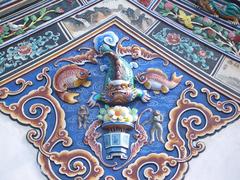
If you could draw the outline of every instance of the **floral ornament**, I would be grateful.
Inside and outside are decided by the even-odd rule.
[[[198,55],[202,57],[205,57],[207,54],[205,50],[200,50],[199,52],[198,50]]]
[[[168,1],[168,3],[167,1],[164,5],[164,8],[169,11],[170,11],[174,9],[174,4]]]
[[[29,56],[32,52],[32,44],[30,43],[25,43],[25,45],[19,46],[18,50],[18,54],[21,56]]]
[[[6,70],[11,68],[15,68],[21,65],[28,60],[31,60],[36,58],[50,50],[58,46],[58,42],[60,35],[59,33],[55,34],[51,31],[47,31],[43,35],[36,37],[31,37],[28,41],[24,41],[19,43],[15,47],[13,46],[9,47],[6,51],[2,51],[0,54],[0,75],[6,72]]]
[[[0,26],[0,34],[1,36],[4,32],[4,30],[3,26]]]
[[[152,0],[138,0],[139,2],[140,3],[146,7],[148,7],[151,3]]]
[[[181,39],[179,34],[173,33],[168,33],[167,37],[166,38],[167,43],[170,45],[175,45],[179,44],[179,43]]]
[[[106,122],[110,121],[115,122],[128,122],[132,123],[136,121],[138,117],[137,113],[138,111],[137,109],[133,108],[132,109],[128,107],[120,106],[109,107],[108,105],[105,105],[105,108],[101,108],[100,111],[99,115],[96,117],[99,117],[97,118]]]
[[[163,29],[155,34],[153,34],[153,36],[157,41],[162,43],[165,47],[166,46],[170,49],[177,54],[182,56],[183,58],[196,64],[197,63],[201,64],[200,68],[204,70],[208,70],[209,68],[208,61],[217,61],[217,59],[212,51],[206,50],[205,50],[197,43],[192,41],[190,38],[186,37],[181,37],[180,34],[177,34],[173,32],[168,32],[171,30],[168,28],[163,28]]]
[[[189,29],[194,33],[200,36],[206,40],[214,45],[216,45],[225,51],[225,52],[232,53],[238,56],[240,55],[240,30],[232,31],[228,30],[217,24],[207,17],[204,17],[193,14],[188,13],[179,8],[178,6],[166,0],[162,0],[159,4],[156,10],[156,12],[157,12],[163,16],[168,17],[175,20]]]
[[[4,43],[4,40],[24,33],[28,30],[30,29],[34,29],[36,28],[38,23],[42,21],[47,21],[52,19],[52,17],[48,15],[52,13],[56,13],[60,14],[64,13],[64,9],[57,7],[56,9],[48,10],[46,9],[48,8],[42,8],[37,14],[39,13],[39,16],[35,15],[36,14],[29,16],[25,16],[22,21],[23,21],[23,24],[15,24],[11,22],[8,23],[1,26],[0,27],[0,44]]]

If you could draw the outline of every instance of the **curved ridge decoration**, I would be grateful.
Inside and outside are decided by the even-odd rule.
[[[171,110],[169,115],[170,121],[168,125],[169,133],[167,137],[168,141],[166,142],[165,147],[168,151],[172,151],[176,149],[178,152],[178,157],[173,157],[163,153],[158,154],[152,153],[145,157],[141,157],[131,164],[125,169],[123,171],[123,176],[127,178],[128,180],[139,179],[139,172],[142,167],[151,164],[157,165],[157,170],[155,171],[150,167],[145,167],[144,172],[144,177],[150,179],[163,179],[170,174],[169,166],[174,167],[178,167],[176,172],[171,179],[182,179],[187,170],[188,166],[187,162],[204,150],[205,146],[203,142],[197,140],[207,135],[212,134],[223,127],[235,120],[240,116],[240,109],[239,105],[235,102],[231,100],[223,101],[219,101],[220,95],[216,92],[211,92],[206,88],[201,89],[202,93],[205,93],[207,98],[207,102],[214,108],[219,111],[229,114],[229,116],[225,118],[221,118],[221,117],[213,114],[211,110],[204,105],[200,103],[194,102],[187,98],[187,93],[191,98],[198,97],[198,92],[194,87],[194,83],[188,80],[185,85],[189,86],[181,93],[180,98],[177,102],[177,106]],[[198,111],[202,114],[205,119],[205,124],[203,128],[197,129],[193,125],[199,126],[203,123],[203,119],[196,115],[192,115],[187,118],[180,119],[185,112],[193,109]],[[185,136],[187,140],[187,144],[182,138],[182,136],[179,132],[178,125],[180,124],[187,129]],[[213,100],[219,100],[216,102]]]
[[[44,68],[41,73],[37,75],[37,80],[40,81],[44,79],[46,80],[46,84],[40,87],[36,90],[33,90],[26,95],[21,98],[18,103],[14,103],[8,106],[4,102],[0,102],[0,108],[3,113],[10,115],[11,118],[18,121],[19,123],[33,127],[27,134],[27,140],[35,146],[40,152],[38,156],[38,161],[41,166],[43,172],[48,178],[53,179],[59,179],[56,174],[52,170],[49,161],[53,162],[56,164],[60,165],[59,173],[72,177],[78,176],[77,177],[83,180],[83,176],[87,174],[85,178],[89,179],[101,177],[103,174],[103,168],[99,164],[98,160],[94,157],[88,152],[81,149],[68,151],[66,150],[59,152],[52,151],[55,145],[61,142],[63,146],[68,147],[72,145],[72,140],[68,133],[65,129],[66,125],[65,118],[65,114],[63,110],[57,100],[51,95],[52,93],[51,86],[52,82],[50,77],[47,73],[49,68]],[[29,111],[32,115],[36,115],[40,110],[41,114],[37,117],[30,117],[23,112],[22,110],[27,102],[29,102],[36,98],[40,98],[45,100],[49,102],[53,107],[53,109],[46,105],[38,103],[31,105]],[[46,139],[47,122],[46,120],[48,115],[51,111],[55,111],[56,119],[54,130],[48,139]],[[2,95],[3,99],[10,95],[16,95],[22,92],[31,82],[26,82],[23,80],[18,80],[17,83],[22,83],[22,87],[18,91],[12,92],[5,88],[1,88]],[[89,163],[90,171],[87,173],[86,167],[79,159],[84,159]],[[78,160],[73,163],[71,168],[70,163],[77,158]]]

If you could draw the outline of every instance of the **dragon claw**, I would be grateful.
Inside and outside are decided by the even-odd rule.
[[[91,108],[93,108],[96,104],[96,100],[94,100],[94,96],[98,93],[95,92],[94,93],[93,91],[91,96],[87,102],[88,106]]]
[[[141,99],[143,102],[148,102],[151,98],[151,97],[145,89],[143,92],[143,97],[142,95]]]

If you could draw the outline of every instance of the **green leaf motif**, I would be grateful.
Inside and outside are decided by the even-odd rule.
[[[4,24],[6,25],[3,25],[4,32],[9,32],[10,29],[8,25]]]
[[[47,9],[46,8],[42,8],[40,11],[40,15],[42,16],[46,13]]]
[[[25,16],[24,19],[23,19],[25,24],[30,20],[28,16]]]
[[[25,31],[22,29],[20,29],[16,31],[16,35],[19,35],[24,33]]]
[[[173,11],[177,14],[179,9],[174,3],[174,7]]]
[[[99,120],[103,120],[103,116],[102,115],[98,115],[97,117]]]
[[[35,15],[33,15],[30,17],[32,21],[36,21],[37,20],[37,16]]]
[[[164,9],[164,4],[162,3],[160,3],[158,7],[161,9]]]
[[[105,106],[104,106],[106,110],[109,109],[109,105],[105,104]]]
[[[199,34],[203,33],[202,32],[202,29],[198,27],[194,27],[194,31],[193,29],[194,33]]]
[[[104,115],[105,113],[106,115],[106,110],[104,108],[100,108],[100,114]]]
[[[28,28],[33,29],[37,28],[36,27],[35,25],[32,25]]]
[[[47,21],[53,19],[49,16],[44,16],[42,20]]]
[[[228,31],[224,30],[222,34],[223,36],[227,38],[229,33]]]

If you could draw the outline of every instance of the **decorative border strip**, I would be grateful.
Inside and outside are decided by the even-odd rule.
[[[207,46],[209,46],[227,56],[228,56],[237,61],[240,61],[240,58],[237,56],[233,54],[229,53],[226,52],[214,45],[210,44],[205,40],[201,39],[198,38],[197,35],[191,33],[191,31],[187,30],[188,29],[182,27],[182,25],[180,25],[169,19],[156,14],[157,13],[151,12],[148,11],[148,10],[137,3],[129,0],[130,2],[134,4],[142,10],[147,13],[152,15],[153,17],[159,19],[157,20],[162,21],[179,30],[183,33],[188,34],[188,36],[189,36],[203,43]],[[156,8],[156,7],[158,3],[156,3],[156,6],[153,7]]]
[[[187,72],[193,76],[197,79],[214,88],[219,90],[219,92],[220,92],[226,96],[234,99],[239,102],[240,102],[240,97],[233,93],[228,91],[224,88],[207,77],[199,73],[197,73],[179,59],[171,55],[163,49],[159,47],[156,43],[152,42],[149,38],[145,37],[142,33],[132,27],[128,25],[124,24],[124,22],[117,17],[113,17],[113,19],[111,19],[107,22],[104,24],[102,24],[95,28],[90,32],[87,32],[81,36],[83,37],[68,43],[66,43],[65,47],[56,51],[49,56],[42,59],[38,61],[34,64],[30,65],[23,70],[21,70],[14,74],[14,76],[10,76],[0,82],[0,86],[1,86],[23,75],[54,59],[72,49],[76,47],[80,44],[93,37],[100,32],[103,31],[113,25],[115,25],[121,29],[123,29],[129,34],[144,44],[145,44],[159,54],[162,58],[167,60]]]

